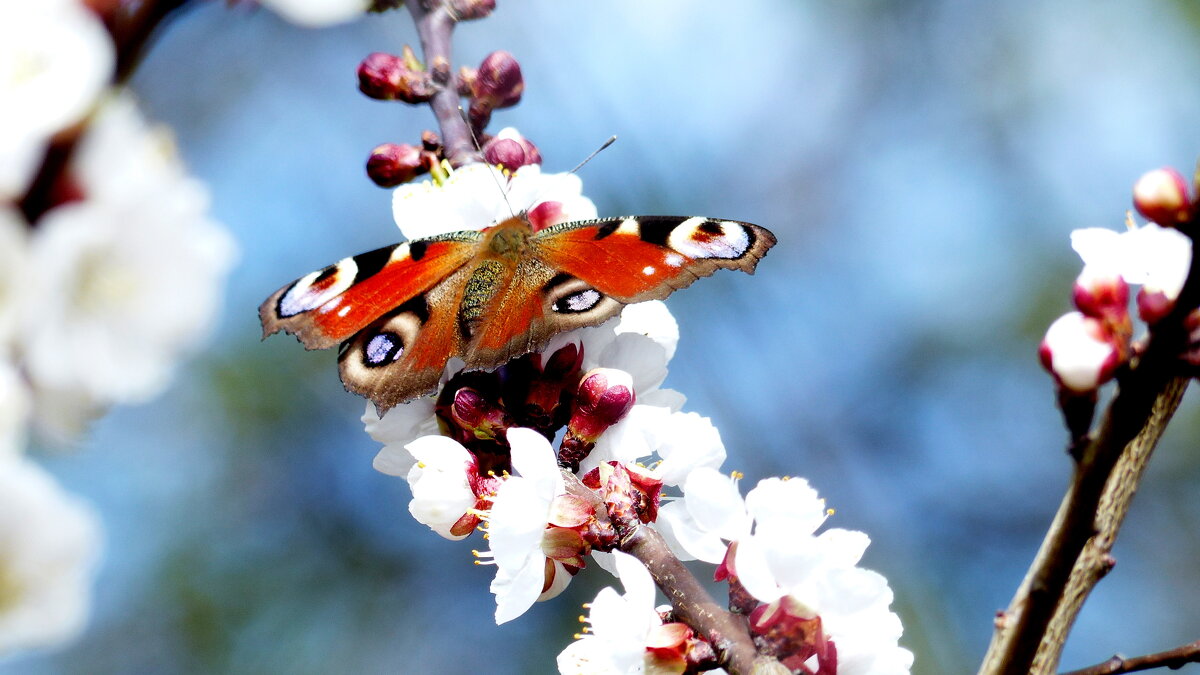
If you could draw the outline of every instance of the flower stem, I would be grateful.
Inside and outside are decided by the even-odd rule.
[[[445,156],[454,167],[480,160],[468,126],[462,114],[457,90],[453,83],[453,75],[451,67],[451,36],[456,22],[442,0],[409,0],[406,4],[413,18],[421,44],[424,61],[439,89],[429,102],[440,127]]]
[[[658,586],[670,599],[675,615],[713,645],[722,664],[734,675],[772,672],[776,661],[768,657],[759,657],[750,636],[746,621],[725,610],[715,602],[698,581],[670,551],[662,537],[653,528],[639,526],[622,538],[621,549],[637,558],[647,567]]]

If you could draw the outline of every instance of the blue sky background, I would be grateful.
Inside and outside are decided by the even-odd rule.
[[[1070,469],[1050,381],[1035,360],[1044,327],[1069,308],[1070,284],[1080,266],[1067,241],[1074,227],[1121,227],[1133,181],[1145,170],[1168,164],[1189,170],[1200,151],[1200,16],[1189,2],[765,1],[752,3],[615,0],[589,3],[501,0],[495,15],[456,31],[456,64],[476,65],[490,50],[509,49],[523,65],[527,92],[519,107],[495,114],[492,129],[514,124],[540,146],[547,171],[568,170],[612,133],[621,139],[582,171],[586,191],[603,214],[699,214],[752,221],[771,228],[780,240],[753,277],[723,272],[669,299],[683,333],[667,384],[690,397],[686,409],[712,417],[747,488],[769,475],[806,476],[837,511],[830,525],[865,530],[874,540],[864,563],[890,578],[918,674],[973,671],[987,645],[995,610],[1007,606],[1061,497]],[[92,628],[74,647],[0,664],[0,673],[347,672],[550,673],[554,656],[576,631],[580,605],[611,579],[599,572],[580,575],[565,595],[498,629],[492,622],[491,570],[471,565],[470,544],[445,542],[409,518],[405,484],[370,469],[377,446],[361,429],[362,400],[341,391],[332,352],[308,353],[288,337],[260,343],[256,307],[276,287],[338,258],[397,241],[388,192],[372,186],[361,170],[369,149],[381,142],[413,142],[434,123],[428,109],[370,101],[356,91],[355,67],[371,51],[396,51],[416,38],[404,11],[315,32],[290,26],[268,12],[204,3],[165,29],[132,84],[149,116],[173,127],[182,157],[211,188],[214,213],[237,237],[242,251],[208,350],[182,367],[170,392],[151,405],[113,410],[78,451],[43,458],[67,486],[95,502],[107,526],[107,547]],[[1189,396],[1160,448],[1115,549],[1118,565],[1089,601],[1066,648],[1064,668],[1195,641],[1200,621],[1200,471],[1196,407]]]

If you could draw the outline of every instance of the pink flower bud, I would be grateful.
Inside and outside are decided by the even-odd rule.
[[[1120,364],[1124,362],[1128,352],[1127,345],[1120,339],[1106,331],[1103,323],[1095,318],[1087,317],[1080,312],[1071,312],[1061,317],[1050,326],[1039,349],[1039,357],[1043,365],[1054,377],[1061,386],[1080,394],[1092,392],[1111,378]]]
[[[559,464],[574,471],[578,470],[580,462],[586,458],[603,432],[624,417],[635,402],[631,376],[626,372],[614,369],[596,368],[584,375],[577,392],[574,410],[567,425],[567,430],[559,450]]]
[[[359,88],[368,97],[381,100],[399,100],[409,103],[422,103],[429,100],[439,90],[427,71],[411,68],[404,57],[378,52],[367,55],[358,68]]]
[[[1100,268],[1095,265],[1086,265],[1076,281],[1073,290],[1074,304],[1084,315],[1095,318],[1104,318],[1112,316],[1128,316],[1129,286],[1121,276],[1115,272]]]
[[[366,171],[371,180],[381,187],[392,187],[409,181],[427,170],[420,148],[406,144],[385,143],[374,148],[366,163]]]
[[[484,440],[496,440],[503,437],[504,433],[511,425],[511,421],[504,409],[489,400],[476,390],[470,387],[462,387],[456,391],[450,410],[452,419],[456,425],[477,439]]]
[[[568,433],[578,438],[594,442],[604,430],[622,419],[636,401],[631,376],[627,372],[615,369],[596,368],[584,375],[578,389],[575,410],[568,425]]]
[[[494,109],[510,107],[519,102],[524,88],[523,78],[519,64],[511,54],[505,51],[495,51],[488,55],[479,66],[471,83],[471,95],[477,101],[485,103],[489,109]]]
[[[1193,210],[1193,205],[1186,180],[1176,169],[1165,167],[1145,173],[1135,184],[1133,190],[1133,202],[1136,209],[1148,219],[1165,227],[1173,227],[1190,220]]]
[[[519,142],[503,138],[495,138],[484,145],[483,152],[485,161],[491,165],[498,165],[509,171],[515,171],[526,163],[526,153]]]
[[[358,68],[359,87],[362,92],[369,97],[382,100],[390,100],[395,98],[394,91],[406,67],[401,56],[379,52],[375,52],[368,55],[360,64]]]

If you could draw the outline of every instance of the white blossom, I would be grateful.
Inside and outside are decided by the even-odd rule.
[[[538,165],[524,165],[509,177],[497,168],[475,163],[453,170],[441,185],[429,180],[401,185],[393,192],[393,215],[404,236],[411,240],[466,230],[478,230],[495,224],[547,201],[562,203],[562,216],[568,220],[583,220],[597,217],[594,204],[582,194],[582,181],[573,173],[544,174]]]
[[[141,402],[158,394],[165,386],[175,362],[207,334],[217,310],[222,282],[233,259],[233,242],[227,233],[206,216],[208,202],[204,187],[186,175],[163,131],[147,127],[130,98],[114,99],[97,118],[79,146],[76,168],[86,199],[54,208],[42,218],[31,242],[29,278],[19,337],[26,367],[36,386],[52,396],[75,395],[80,409],[117,402]]]
[[[100,528],[98,519],[89,506],[68,494],[46,473],[30,460],[16,457],[0,458],[0,655],[16,650],[59,645],[75,637],[83,628],[89,611],[91,585],[100,547]]]
[[[515,475],[508,477],[497,490],[488,517],[489,554],[498,568],[491,589],[497,600],[496,622],[500,624],[520,616],[541,596],[545,581],[546,557],[541,548],[542,538],[548,524],[553,500],[565,491],[564,482],[553,451],[546,439],[531,429],[515,428],[509,430],[506,436],[511,448],[511,460]]]
[[[1148,291],[1162,291],[1171,301],[1177,297],[1186,279],[1191,260],[1191,241],[1187,236],[1173,228],[1166,228],[1153,223],[1118,233],[1104,228],[1086,228],[1071,232],[1071,244],[1086,265],[1105,270],[1114,270],[1130,284],[1142,285]]]
[[[370,0],[258,0],[261,4],[271,9],[290,22],[307,28],[318,28],[348,22],[363,15],[371,5]]]
[[[618,575],[627,592],[620,594],[611,587],[604,587],[589,605],[589,632],[570,644],[556,659],[561,675],[599,675],[643,673],[650,632],[663,623],[655,610],[655,588],[650,574],[638,560],[623,552],[614,551],[612,555]]]
[[[52,134],[80,120],[89,110],[112,77],[115,61],[114,48],[106,30],[97,16],[78,0],[38,0],[34,2],[9,1],[0,3],[0,202],[13,199],[24,193],[37,168]]]
[[[1119,354],[1112,341],[1105,338],[1102,323],[1077,311],[1065,314],[1051,324],[1043,340],[1040,351],[1046,366],[1064,387],[1077,392],[1093,391],[1110,376],[1119,360]]]
[[[386,446],[376,456],[374,467],[383,473],[405,476],[413,496],[408,509],[415,519],[447,539],[457,540],[465,538],[469,534],[454,535],[449,531],[478,501],[471,485],[477,466],[474,456],[458,442],[444,436],[428,435],[414,440],[399,451],[393,446]],[[402,453],[406,458],[394,457]]]

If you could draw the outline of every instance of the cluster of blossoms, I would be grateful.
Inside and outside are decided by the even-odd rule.
[[[1073,302],[1077,310],[1064,315],[1050,325],[1038,353],[1045,368],[1055,377],[1071,431],[1076,438],[1086,432],[1098,388],[1114,377],[1145,344],[1133,340],[1134,328],[1129,309],[1130,284],[1140,286],[1135,301],[1137,315],[1151,330],[1173,311],[1192,264],[1191,226],[1200,211],[1188,181],[1175,169],[1165,168],[1145,173],[1134,186],[1134,207],[1151,222],[1140,226],[1127,216],[1127,230],[1121,233],[1103,228],[1087,228],[1071,232],[1071,244],[1085,264],[1073,287]],[[1194,337],[1200,327],[1200,317],[1194,313],[1183,321]],[[1183,356],[1193,362],[1200,362],[1194,347]]]
[[[222,283],[235,255],[231,237],[207,216],[207,192],[180,166],[167,131],[148,125],[130,96],[112,88],[118,52],[106,27],[107,11],[120,12],[119,3],[86,3],[79,0],[48,0],[0,5],[0,181],[0,655],[14,650],[57,644],[77,633],[86,620],[90,582],[99,555],[100,523],[89,506],[65,492],[26,452],[33,434],[57,443],[75,441],[91,421],[112,405],[144,402],[164,390],[174,365],[204,336],[218,307]]]
[[[620,577],[627,594],[605,589],[592,604],[586,632],[558,658],[563,673],[697,672],[717,667],[719,650],[667,607],[656,609],[650,574],[637,559],[622,552],[642,528],[657,532],[678,560],[700,559],[717,565],[714,577],[729,584],[730,605],[761,654],[775,657],[795,673],[823,674],[908,673],[913,654],[897,645],[902,626],[889,608],[893,597],[884,577],[856,566],[869,540],[863,533],[832,529],[816,534],[829,512],[804,480],[765,479],[742,500],[735,480],[718,471],[727,456],[719,434],[706,417],[681,411],[685,397],[662,386],[679,337],[674,319],[660,301],[631,305],[608,323],[559,335],[539,353],[526,355],[492,372],[461,372],[462,363],[448,365],[438,395],[393,407],[381,417],[369,403],[363,418],[369,435],[385,445],[374,462],[378,471],[406,478],[412,492],[410,514],[443,537],[460,540],[482,528],[490,548],[475,555],[495,568],[496,622],[515,620],[535,602],[559,595],[573,577],[592,562]],[[527,211],[535,228],[596,217],[574,174],[546,174],[535,164],[511,171],[470,163],[440,180],[402,186],[394,194],[394,216],[407,238],[488,226],[509,216],[511,209]],[[683,496],[663,502],[669,491]]]

